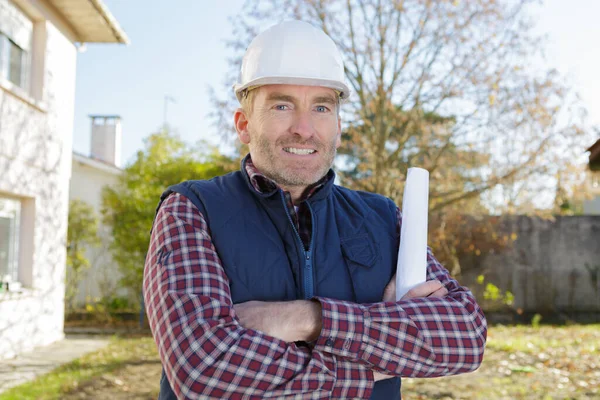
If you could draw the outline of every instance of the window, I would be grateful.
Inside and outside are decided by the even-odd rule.
[[[0,69],[2,77],[3,77],[21,88],[25,89],[25,73],[24,75],[25,68],[26,52],[6,36],[0,32]]]
[[[16,86],[29,92],[30,73],[29,68],[33,35],[33,22],[23,11],[10,1],[4,1],[0,0],[0,79],[9,81]]]
[[[8,79],[15,84],[20,87],[25,87],[24,82],[23,75],[24,69],[25,51],[11,41],[9,41],[9,45],[10,49],[9,54],[9,58]]]
[[[20,201],[12,199],[0,197],[0,281],[18,281],[18,264],[19,254],[18,247],[19,241],[20,219],[21,206]]]

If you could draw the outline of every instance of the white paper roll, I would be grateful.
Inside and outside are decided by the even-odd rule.
[[[398,301],[413,287],[426,281],[427,259],[427,242],[429,175],[427,170],[419,168],[408,168],[407,179],[404,191],[402,209],[403,213],[396,278],[396,300]]]

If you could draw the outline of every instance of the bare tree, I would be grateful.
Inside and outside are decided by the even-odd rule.
[[[431,208],[436,211],[456,202],[475,197],[499,185],[506,185],[506,190],[496,192],[494,204],[499,210],[503,204],[518,202],[518,193],[533,187],[524,184],[530,176],[536,176],[535,182],[554,176],[559,168],[575,158],[573,153],[583,150],[578,142],[582,134],[580,109],[574,108],[573,98],[556,71],[536,69],[532,65],[539,65],[543,41],[533,35],[528,11],[534,0],[509,1],[460,1],[306,0],[264,1],[248,0],[233,25],[235,40],[228,42],[235,55],[231,59],[232,71],[226,76],[229,87],[235,80],[243,51],[253,36],[270,24],[289,18],[302,19],[320,27],[333,38],[344,54],[347,78],[355,93],[344,111],[346,142],[340,153],[344,154],[345,182],[350,186],[382,193],[399,200],[406,169],[410,166],[422,166],[432,173]],[[229,119],[233,97],[220,100],[213,116],[230,125]]]

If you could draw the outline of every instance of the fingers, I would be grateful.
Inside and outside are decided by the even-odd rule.
[[[444,287],[442,287],[427,297],[444,297],[448,294],[448,290]]]
[[[396,275],[394,275],[388,283],[385,288],[385,291],[393,291],[395,294],[396,286]]]
[[[427,297],[443,297],[447,295],[448,291],[440,281],[436,280],[431,280],[418,285],[409,290],[402,298],[401,300],[407,300],[412,298]],[[395,294],[396,292],[395,275],[385,288],[383,298],[383,302],[396,302]]]
[[[384,290],[383,296],[382,300],[385,302],[395,302],[396,300],[396,276],[394,273],[394,275],[386,286]]]
[[[402,298],[404,300],[412,298],[427,297],[435,293],[441,289],[445,289],[441,282],[435,280],[431,280],[433,281],[428,281],[418,285],[409,290]],[[440,296],[434,296],[437,297],[442,297]]]
[[[392,376],[380,373],[376,371],[373,371],[374,379],[375,382],[382,380],[393,378],[395,376]]]
[[[439,281],[428,281],[423,283],[412,288],[407,294],[410,293],[411,297],[426,297],[443,287]]]

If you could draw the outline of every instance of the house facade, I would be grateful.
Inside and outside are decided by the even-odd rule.
[[[88,42],[127,43],[128,39],[108,10],[100,0],[0,0],[0,288],[0,358],[8,358],[38,346],[45,345],[63,338],[64,290],[67,222],[71,158],[77,49],[79,45]]]
[[[587,184],[586,192],[591,194],[592,198],[584,201],[583,209],[583,213],[587,215],[600,215],[600,139],[598,139],[591,147],[586,150],[590,153],[589,156],[588,169],[586,172],[586,186]]]
[[[75,298],[75,304],[80,307],[106,297],[125,297],[127,293],[126,289],[119,288],[118,284],[120,273],[115,262],[111,257],[110,246],[112,235],[110,228],[102,223],[101,211],[102,207],[102,193],[105,187],[115,186],[122,172],[120,167],[121,151],[121,138],[122,132],[120,115],[91,115],[91,147],[89,156],[73,152],[71,177],[69,193],[69,200],[80,200],[91,206],[95,215],[99,220],[98,229],[99,244],[95,246],[87,246],[86,257],[90,263],[90,267],[84,273]]]

